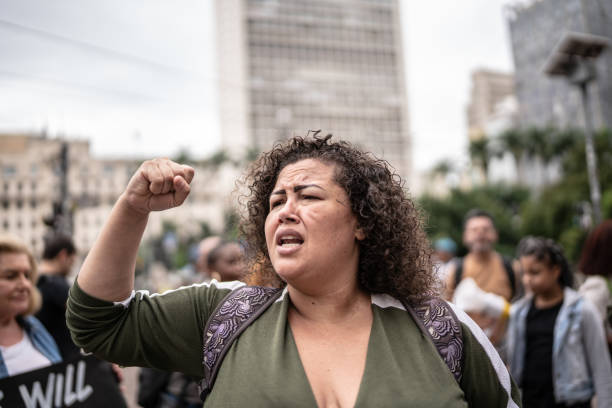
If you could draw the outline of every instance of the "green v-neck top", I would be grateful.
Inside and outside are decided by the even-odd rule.
[[[488,408],[521,406],[518,390],[496,352],[480,329],[461,311],[455,310],[462,324],[464,347],[463,377],[459,385],[431,342],[419,328],[399,301],[387,295],[372,295],[373,324],[368,345],[366,363],[355,407],[484,407]],[[184,373],[199,379],[203,376],[203,331],[207,320],[215,308],[230,291],[244,284],[238,282],[220,283],[214,281],[209,284],[198,284],[150,296],[146,291],[133,292],[130,298],[123,302],[107,302],[88,295],[75,283],[71,289],[67,307],[67,323],[75,342],[85,350],[107,360],[126,366],[143,366]],[[205,403],[204,407],[316,407],[316,401],[300,359],[288,320],[288,311],[291,302],[286,289],[279,299],[242,333],[232,345],[222,363],[214,386]]]

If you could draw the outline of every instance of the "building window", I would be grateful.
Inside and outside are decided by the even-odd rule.
[[[37,201],[35,199],[31,199],[33,200],[30,200],[30,204],[31,208],[36,208],[37,206]]]
[[[2,205],[5,210],[9,208],[10,204],[8,200],[3,200],[2,203]]]
[[[9,222],[6,220],[4,220],[3,225],[4,229],[7,230],[9,229]]]
[[[5,165],[3,168],[3,176],[6,177],[11,177],[16,175],[17,171],[15,166],[11,165]]]
[[[20,199],[16,201],[17,208],[20,209],[23,207],[23,200]]]

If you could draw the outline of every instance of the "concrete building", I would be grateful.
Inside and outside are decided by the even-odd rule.
[[[472,72],[471,80],[472,84],[469,104],[467,110],[468,136],[470,141],[479,139],[490,134],[487,128],[492,120],[497,120],[500,115],[500,109],[499,105],[510,99],[514,96],[514,77],[512,74],[486,69],[478,69]]]
[[[226,149],[239,157],[248,149],[267,150],[276,142],[317,129],[357,144],[388,160],[405,178],[411,173],[411,155],[401,29],[398,0],[216,0],[216,7],[222,140]]]
[[[140,160],[106,159],[95,158],[90,155],[89,142],[81,140],[69,140],[31,134],[1,134],[0,139],[0,232],[10,233],[20,237],[39,255],[42,250],[44,236],[48,228],[42,220],[53,213],[53,201],[60,199],[60,188],[59,155],[63,143],[68,143],[68,204],[74,211],[74,239],[80,251],[84,254],[92,245],[115,202],[140,164]],[[177,226],[177,232],[186,236],[199,236],[201,222],[205,222],[215,231],[222,231],[225,212],[233,206],[230,197],[239,170],[230,163],[217,167],[197,167],[190,196],[181,207],[151,215],[144,238],[160,235],[165,221],[171,222]]]
[[[583,127],[584,123],[579,91],[561,78],[550,78],[543,71],[545,62],[553,49],[566,31],[582,32],[607,37],[612,43],[612,2],[608,0],[533,0],[523,4],[506,8],[510,32],[515,69],[516,92],[519,104],[519,123],[524,126],[539,126],[554,125],[558,127]],[[589,88],[595,127],[612,126],[612,51],[608,50],[598,58],[596,66],[598,78]]]

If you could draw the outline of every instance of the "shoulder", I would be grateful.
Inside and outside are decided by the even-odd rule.
[[[37,332],[41,332],[46,333],[47,331],[43,324],[37,318],[32,315],[27,315],[29,316],[24,316],[19,319],[22,326],[28,333]]]

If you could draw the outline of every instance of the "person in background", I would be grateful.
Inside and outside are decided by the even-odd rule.
[[[594,306],[572,289],[573,275],[560,246],[550,239],[526,237],[518,245],[518,256],[523,272],[523,282],[529,294],[513,305],[508,330],[509,371],[522,389],[523,406],[527,408],[557,408],[561,407],[586,408],[591,407],[591,400],[596,394],[598,407],[612,407],[612,370],[600,318]]]
[[[434,258],[434,267],[437,268],[437,272],[439,277],[442,282],[446,280],[448,269],[456,255],[457,245],[454,240],[448,237],[444,237],[436,240],[433,245],[434,249],[433,260]]]
[[[604,325],[608,346],[612,354],[612,218],[602,222],[588,237],[583,247],[579,264],[579,270],[588,277],[579,289],[579,293],[594,304]]]
[[[41,305],[40,295],[35,285],[37,277],[36,263],[29,249],[17,239],[6,236],[0,236],[0,378],[12,376],[61,362],[62,358],[55,342],[43,325],[32,315]]]
[[[222,240],[220,236],[210,236],[201,240],[198,246],[196,265],[196,269],[199,275],[199,279],[196,279],[202,282],[209,282],[211,278],[210,272],[208,268],[208,257],[211,251],[216,247],[217,247]]]
[[[247,271],[246,267],[244,250],[238,242],[232,241],[222,241],[210,252],[207,263],[211,278],[221,282],[228,281],[241,280],[245,275]]]
[[[69,236],[62,234],[55,234],[45,238],[42,260],[38,268],[40,274],[37,286],[42,296],[42,307],[36,315],[53,337],[65,361],[79,356],[80,351],[71,338],[65,321],[66,303],[70,286],[67,280],[76,258],[76,248],[73,241]]]
[[[492,342],[503,355],[503,339],[510,307],[510,302],[515,296],[517,292],[517,276],[511,262],[495,251],[494,247],[498,237],[493,218],[488,212],[478,209],[474,209],[465,214],[463,240],[469,251],[465,258],[460,258],[447,268],[448,272],[446,280],[446,299],[453,299],[455,289],[462,279],[472,278],[478,287],[485,292],[501,296],[507,302],[504,308],[505,312],[498,318],[494,318],[487,314],[473,312],[469,314],[489,337]]]

